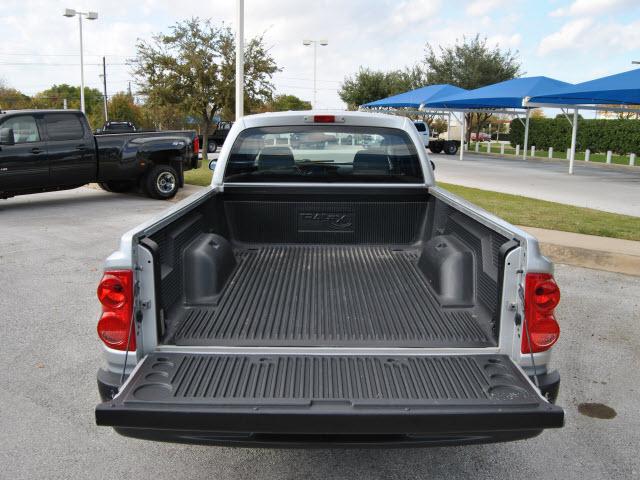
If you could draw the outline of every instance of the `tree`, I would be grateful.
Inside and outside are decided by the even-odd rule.
[[[419,65],[402,70],[384,71],[375,71],[368,68],[360,67],[359,71],[352,77],[346,77],[338,93],[341,99],[347,104],[349,109],[356,109],[361,105],[393,95],[424,86],[427,82],[423,71]]]
[[[310,110],[312,107],[310,102],[301,99],[294,95],[281,94],[283,95],[276,95],[272,100],[265,103],[260,110],[261,112],[280,111]]]
[[[81,109],[80,94],[80,87],[66,84],[59,85],[55,85],[34,95],[32,101],[34,108],[43,109],[60,109],[64,107],[65,99],[67,102],[67,108],[72,109]],[[85,111],[92,128],[98,128],[104,120],[103,103],[103,96],[99,89],[85,87]]]
[[[545,114],[542,108],[535,108],[531,110],[530,115],[531,118],[545,118]]]
[[[230,112],[235,101],[235,35],[229,27],[213,25],[210,20],[201,20],[197,17],[172,25],[168,34],[155,34],[151,42],[139,41],[137,45],[137,54],[132,63],[140,90],[150,104],[159,107],[172,106],[190,116],[196,117],[201,124],[204,135],[202,149],[206,159],[207,145],[207,135],[211,130],[214,117],[222,112]],[[245,110],[270,99],[274,88],[270,80],[278,67],[266,48],[262,36],[248,41],[245,51]]]
[[[141,106],[142,115],[143,119],[141,125],[145,128],[152,128],[158,130],[176,130],[183,129],[187,121],[189,116],[181,104],[160,104],[147,98]],[[198,124],[197,118],[195,123]]]
[[[458,41],[452,46],[443,47],[439,46],[438,53],[430,44],[426,44],[424,61],[426,77],[429,84],[449,84],[466,89],[474,89],[518,77],[522,74],[518,53],[510,50],[501,50],[497,44],[494,48],[487,46],[487,40],[477,35],[471,39],[463,37],[462,42]],[[468,127],[474,124],[477,134],[491,117],[490,113],[465,114]],[[466,135],[470,140],[471,128],[467,128]]]
[[[108,103],[108,108],[109,118],[115,121],[129,121],[134,123],[138,127],[142,127],[144,120],[142,108],[134,103],[132,96],[124,92],[118,92],[112,96]]]
[[[430,129],[433,134],[438,134],[446,132],[448,128],[448,121],[440,117],[436,118],[432,118],[429,124]]]
[[[597,116],[605,118],[616,118],[621,120],[632,119],[640,119],[640,113],[636,112],[614,111],[606,110],[607,107],[620,108],[622,105],[600,105],[603,109],[597,111]]]
[[[25,109],[31,107],[31,101],[30,97],[13,88],[7,87],[4,81],[0,80],[0,109]]]

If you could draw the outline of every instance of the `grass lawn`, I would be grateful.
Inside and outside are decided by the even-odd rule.
[[[609,237],[640,241],[640,217],[635,217],[598,211],[591,209],[572,206],[520,196],[489,191],[439,182],[440,186],[458,195],[513,224],[570,232]]]
[[[208,162],[202,161],[202,165],[199,169],[186,171],[184,174],[185,179],[185,183],[197,185],[202,186],[206,186],[210,185],[211,181],[212,173],[208,167]]]
[[[439,182],[440,186],[493,213],[511,223],[526,226],[601,236],[640,241],[640,218],[629,216],[609,213],[514,195],[506,194],[449,184]],[[185,172],[185,183],[206,186],[210,184],[212,172],[208,168],[207,164],[203,161],[203,167]]]

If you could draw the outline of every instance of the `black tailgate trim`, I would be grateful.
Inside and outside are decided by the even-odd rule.
[[[523,373],[504,355],[397,356],[322,356],[182,354],[150,354],[116,398],[97,406],[95,419],[99,425],[130,428],[217,432],[299,434],[428,434],[536,430],[563,426],[563,410],[542,400]]]

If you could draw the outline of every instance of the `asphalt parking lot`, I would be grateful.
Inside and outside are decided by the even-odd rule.
[[[575,478],[588,479],[640,477],[640,408],[640,278],[559,265],[556,272],[563,296],[558,312],[563,331],[553,363],[561,370],[563,384],[558,402],[567,409],[566,428],[546,432],[532,440],[505,444],[407,450],[307,450],[237,449],[153,443],[122,438],[111,430],[94,426],[93,408],[98,401],[95,374],[101,362],[100,345],[94,330],[99,308],[95,293],[103,259],[116,247],[120,234],[170,205],[135,195],[120,195],[84,188],[76,190],[19,197],[0,202],[0,363],[0,478],[150,478],[161,479],[194,478],[320,478]],[[596,419],[578,412],[580,403],[599,402],[615,410],[615,419]]]

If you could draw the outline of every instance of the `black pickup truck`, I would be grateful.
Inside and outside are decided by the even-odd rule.
[[[212,133],[207,136],[207,143],[206,148],[208,153],[215,153],[219,147],[223,145],[234,122],[220,122],[216,125],[216,129]],[[204,146],[204,139],[202,135],[199,135],[199,139],[200,145]]]
[[[132,133],[140,131],[135,124],[129,121],[108,121],[103,124],[102,128],[98,129],[94,134],[103,134],[126,133]]]
[[[13,111],[0,111],[0,200],[18,195],[76,188],[95,181],[104,189],[113,192],[123,192],[139,186],[153,199],[171,199],[183,184],[183,172],[199,166],[198,154],[199,141],[195,131],[177,131],[94,135],[83,112],[71,110],[19,110]]]

